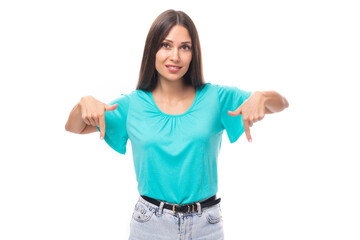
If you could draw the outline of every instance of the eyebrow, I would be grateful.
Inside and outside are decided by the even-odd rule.
[[[182,44],[186,43],[191,44],[191,41],[184,41],[186,42],[182,42]],[[168,39],[163,40],[166,41],[173,43],[173,41]]]

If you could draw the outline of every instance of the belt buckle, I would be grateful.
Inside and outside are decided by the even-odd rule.
[[[176,204],[173,204],[173,206],[172,210],[176,213],[175,208],[175,206],[180,206]]]
[[[195,204],[190,205],[186,206],[188,207],[187,213],[188,211],[188,213],[192,211],[192,212],[196,212],[195,211],[194,207],[195,209]],[[174,213],[178,212],[175,210],[175,206],[181,206],[177,204],[173,204],[172,211],[176,212]]]

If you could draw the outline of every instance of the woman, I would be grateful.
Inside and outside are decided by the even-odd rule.
[[[205,83],[203,77],[200,44],[196,28],[192,21],[184,12],[168,10],[158,16],[151,27],[146,40],[137,89],[128,94],[123,94],[108,105],[90,96],[83,97],[70,114],[66,127],[67,131],[84,134],[100,131],[100,138],[105,140],[109,146],[121,154],[125,154],[127,139],[131,140],[133,151],[133,158],[140,196],[135,206],[130,227],[130,239],[179,239],[224,239],[220,205],[220,198],[216,198],[217,186],[217,160],[221,145],[223,129],[226,129],[229,140],[233,144],[244,131],[248,139],[251,143],[250,127],[256,122],[263,119],[264,115],[281,111],[288,106],[287,100],[275,91],[255,92],[251,93],[232,86]]]

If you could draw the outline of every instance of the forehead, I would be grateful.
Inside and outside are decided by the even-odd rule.
[[[188,31],[184,26],[180,25],[174,25],[170,30],[168,34],[165,38],[166,40],[170,40],[174,42],[191,42],[191,37]]]

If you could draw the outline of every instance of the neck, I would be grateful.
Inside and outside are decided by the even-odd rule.
[[[157,86],[153,92],[155,92],[168,102],[176,101],[180,100],[184,98],[189,89],[189,85],[186,85],[184,80],[180,79],[176,81],[170,81],[160,78],[159,78]]]

